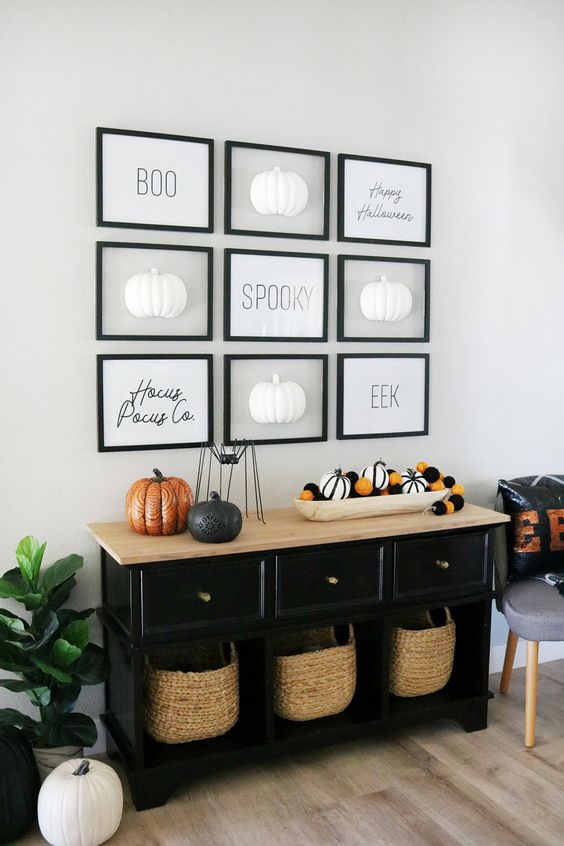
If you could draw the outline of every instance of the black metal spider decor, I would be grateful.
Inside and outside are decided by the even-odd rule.
[[[249,479],[248,456],[250,456],[250,460],[255,499],[255,506],[257,519],[265,524],[255,445],[254,441],[236,440],[229,444],[210,442],[202,442],[200,452],[195,496],[196,502],[200,501],[200,492],[205,483],[205,497],[207,501],[210,497],[212,466],[212,460],[215,459],[219,465],[219,497],[229,500],[234,468],[243,460],[244,472],[245,502],[245,513],[248,518],[248,483]],[[223,497],[224,467],[227,478],[227,489],[225,497]],[[204,484],[205,473],[207,463],[207,478]]]

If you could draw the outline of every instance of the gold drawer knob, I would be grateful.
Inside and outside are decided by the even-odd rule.
[[[334,576],[326,576],[325,579],[326,582],[332,585],[334,585],[338,584],[338,578]]]
[[[450,565],[448,561],[439,559],[435,561],[436,566],[444,570],[448,569]]]
[[[198,594],[198,598],[205,603],[209,603],[211,600],[211,594],[208,592],[199,591]]]

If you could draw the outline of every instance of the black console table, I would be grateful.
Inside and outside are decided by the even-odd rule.
[[[290,508],[266,513],[266,526],[253,519],[245,520],[241,535],[228,545],[198,544],[189,534],[151,538],[135,534],[125,523],[92,524],[87,528],[101,547],[103,600],[99,612],[112,671],[106,686],[106,712],[103,717],[109,743],[123,758],[136,807],[140,810],[164,804],[179,782],[203,769],[255,756],[333,742],[384,728],[439,718],[456,719],[467,732],[487,726],[489,645],[492,590],[493,529],[508,518],[496,512],[467,504],[462,511],[441,518],[430,514],[409,514],[326,523],[308,522]],[[240,679],[240,717],[234,728],[222,737],[171,746],[154,741],[144,732],[142,677],[145,657],[181,649],[184,643],[232,641],[238,646]],[[307,722],[289,722],[275,716],[273,708],[273,634],[283,629],[296,630],[330,624],[338,626],[354,622],[357,647],[357,689],[351,705],[340,715]],[[408,699],[397,698],[388,693],[389,638],[394,621],[409,608],[435,608],[449,605],[458,630],[452,679],[436,694]]]

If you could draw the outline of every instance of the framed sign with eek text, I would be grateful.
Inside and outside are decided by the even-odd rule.
[[[428,435],[429,397],[429,354],[337,354],[337,439],[349,439]]]

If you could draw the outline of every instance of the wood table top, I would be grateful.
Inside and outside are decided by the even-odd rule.
[[[136,533],[124,522],[91,523],[87,527],[90,534],[119,564],[128,565],[227,555],[238,555],[278,549],[385,538],[426,533],[449,532],[464,529],[499,525],[510,519],[507,515],[467,503],[461,511],[440,517],[429,512],[391,515],[330,522],[316,522],[304,519],[292,508],[265,511],[265,524],[258,521],[254,513],[243,519],[243,527],[238,537],[231,542],[219,544],[197,542],[188,532],[176,535],[152,537]]]

